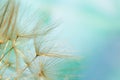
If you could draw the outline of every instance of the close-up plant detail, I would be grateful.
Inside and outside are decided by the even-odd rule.
[[[59,46],[58,47],[55,43],[54,45],[54,41],[50,40],[49,39],[51,33],[58,25],[57,23],[51,24],[45,24],[45,20],[47,16],[46,16],[43,18],[39,16],[39,10],[33,10],[32,12],[28,12],[26,8],[22,9],[21,4],[20,0],[0,0],[0,80],[76,80],[68,77],[73,77],[80,76],[78,75],[79,71],[79,67],[77,62],[79,58],[75,56],[69,54],[65,54],[68,52],[64,51],[57,50]]]

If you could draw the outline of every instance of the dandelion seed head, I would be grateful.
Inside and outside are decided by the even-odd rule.
[[[0,79],[3,80],[8,80],[6,79],[15,80],[24,80],[22,79],[31,80],[37,80],[35,79],[42,80],[56,80],[59,78],[62,80],[65,76],[60,68],[62,68],[61,64],[65,65],[67,65],[63,63],[67,62],[66,60],[72,59],[73,55],[63,54],[66,53],[58,50],[60,49],[56,47],[54,40],[50,40],[50,38],[51,32],[60,24],[54,23],[50,23],[51,21],[49,23],[50,17],[49,12],[44,15],[48,15],[43,17],[45,17],[46,18],[41,17],[39,9],[33,10],[31,9],[33,9],[31,5],[31,7],[21,7],[21,2],[18,0],[1,0],[0,3],[0,28]],[[28,8],[32,8],[28,10],[27,10]],[[31,10],[33,11],[29,11],[29,10]],[[49,21],[48,19],[49,16]]]

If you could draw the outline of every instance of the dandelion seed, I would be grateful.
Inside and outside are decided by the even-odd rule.
[[[24,79],[29,80],[27,79],[36,80],[57,80],[59,76],[60,77],[62,77],[59,79],[63,80],[65,76],[61,71],[62,71],[58,65],[62,64],[63,62],[63,66],[65,65],[64,63],[67,59],[69,63],[70,58],[71,60],[76,59],[76,56],[61,53],[58,51],[54,51],[55,48],[57,48],[53,45],[49,44],[48,35],[60,24],[51,24],[45,27],[41,25],[44,25],[44,20],[37,15],[39,14],[35,14],[38,12],[38,8],[35,12],[30,13],[29,10],[27,13],[25,8],[23,11],[24,11],[22,15],[21,12],[21,2],[16,0],[0,0],[0,80],[22,80]],[[28,16],[24,16],[25,14],[26,12]],[[12,74],[12,78],[11,76]]]

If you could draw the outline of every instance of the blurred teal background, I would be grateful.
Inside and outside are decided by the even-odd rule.
[[[120,0],[32,0],[28,2],[31,3],[35,2],[34,6],[36,7],[39,7],[40,9],[48,11],[51,15],[52,20],[54,21],[61,22],[61,26],[60,24],[58,31],[57,29],[59,39],[63,40],[72,46],[76,52],[73,54],[78,54],[82,56],[84,60],[83,61],[81,70],[83,71],[80,73],[81,77],[77,80],[120,80]],[[28,0],[24,0],[26,1]]]

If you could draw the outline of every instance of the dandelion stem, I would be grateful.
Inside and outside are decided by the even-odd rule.
[[[7,5],[4,11],[1,22],[0,23],[0,29],[1,27],[1,26],[5,17],[9,4],[9,0],[7,4]]]

